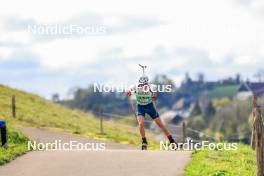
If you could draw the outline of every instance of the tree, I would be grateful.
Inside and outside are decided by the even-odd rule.
[[[184,80],[185,84],[189,84],[192,80],[190,77],[188,72],[186,72],[185,75],[185,79]]]
[[[236,76],[236,84],[240,84],[241,82],[241,75],[238,73]]]
[[[52,101],[55,102],[59,102],[60,101],[60,97],[58,93],[54,93],[52,96]]]
[[[264,78],[264,69],[261,69],[257,71],[254,75],[254,76],[258,81],[259,82],[263,82]]]
[[[157,98],[158,96],[157,102],[160,107],[165,107],[169,108],[174,104],[175,100],[174,92],[176,91],[176,87],[172,79],[168,78],[166,75],[162,74],[160,75],[156,75],[152,81],[152,83],[158,86],[162,86],[171,85],[172,91],[170,92],[162,92],[158,91],[157,94]]]
[[[122,93],[114,92],[107,92],[109,93],[104,92],[94,91],[94,89],[93,85],[90,85],[86,88],[79,88],[75,89],[75,92],[73,92],[73,98],[69,100],[66,100],[62,102],[61,103],[66,105],[72,108],[77,108],[81,109],[85,111],[101,112],[102,111],[111,113],[114,112],[118,114],[128,114],[129,106],[128,100],[126,95]]]
[[[206,107],[205,109],[204,116],[206,120],[207,120],[211,119],[214,115],[216,111],[213,105],[212,101],[209,101],[209,102]]]
[[[191,116],[197,116],[202,114],[201,108],[200,107],[198,99],[195,103],[195,105],[191,113]]]
[[[197,74],[198,82],[203,83],[204,83],[204,74],[203,73],[199,73]]]
[[[173,90],[174,89],[176,88],[176,87],[173,80],[169,78],[168,77],[168,76],[164,74],[159,74],[161,75],[156,75],[152,81],[153,84],[160,85],[171,85]]]

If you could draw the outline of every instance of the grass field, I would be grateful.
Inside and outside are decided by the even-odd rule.
[[[130,126],[123,123],[119,123],[116,121],[104,121],[104,132],[102,135],[100,132],[100,121],[96,117],[89,113],[85,113],[78,110],[72,110],[46,100],[38,96],[34,95],[15,89],[10,88],[6,86],[0,85],[0,119],[6,120],[9,128],[10,125],[16,128],[25,126],[41,128],[48,128],[82,136],[87,137],[104,140],[108,140],[120,143],[129,144],[140,145],[140,140],[137,127]],[[7,152],[0,150],[7,153],[4,160],[7,161],[24,152],[23,147],[20,143],[11,143],[11,148]],[[17,108],[17,118],[11,118],[11,96],[16,94]],[[150,149],[158,147],[157,143],[152,140],[150,135],[149,138]],[[24,139],[21,134],[22,139]]]
[[[239,88],[239,86],[235,85],[231,86],[225,86],[219,87],[209,92],[208,97],[211,99],[220,98],[229,97],[233,97],[237,92]]]
[[[27,148],[27,143],[29,139],[21,133],[13,128],[9,127],[8,130],[8,141],[9,147],[7,150],[0,147],[0,165],[2,165],[8,162],[25,153],[28,151]]]
[[[238,146],[238,150],[234,151],[221,151],[213,150],[215,151],[204,150],[198,151],[193,153],[193,157],[191,163],[187,166],[185,176],[256,176],[256,158],[255,153],[250,147],[245,145],[239,144]]]

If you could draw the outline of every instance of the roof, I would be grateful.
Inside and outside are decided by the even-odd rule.
[[[251,91],[254,95],[263,95],[264,93],[264,83],[245,83],[241,85],[238,91],[239,92]]]

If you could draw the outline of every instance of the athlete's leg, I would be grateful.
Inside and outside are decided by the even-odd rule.
[[[159,117],[158,117],[154,119],[155,123],[161,128],[163,132],[166,136],[171,144],[172,144],[176,145],[175,148],[177,147],[177,144],[171,135],[168,130]]]
[[[140,134],[143,140],[144,137],[145,139],[145,135],[144,120],[144,116],[139,115],[137,118],[138,120]]]
[[[154,120],[157,125],[161,128],[163,132],[166,136],[170,136],[170,134],[168,130],[163,123],[159,117],[157,118],[154,119]]]
[[[158,114],[156,107],[154,105],[156,104],[152,103],[154,104],[150,104],[147,112],[155,122],[162,130],[165,135],[168,136],[171,134],[169,132],[163,123],[162,122],[159,116],[159,112]]]
[[[144,116],[139,115],[138,118],[139,128],[140,134],[142,138],[142,144],[141,149],[143,150],[147,150],[147,147],[148,143],[145,135],[144,120]]]
[[[147,144],[147,140],[145,134],[144,122],[145,112],[145,107],[140,105],[138,105],[137,108],[137,119],[138,121],[140,134],[142,138],[142,145],[142,149],[146,149],[146,147],[143,147],[143,145],[146,146]]]

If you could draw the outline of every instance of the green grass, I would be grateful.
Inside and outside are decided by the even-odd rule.
[[[237,85],[233,85],[231,86],[225,86],[219,87],[209,92],[208,97],[211,99],[221,98],[228,97],[233,97],[237,92],[239,88],[239,86]]]
[[[82,112],[78,110],[72,110],[46,100],[44,98],[15,89],[6,86],[0,85],[0,117],[4,117],[5,120],[10,124],[14,126],[21,126],[40,127],[49,128],[79,135],[92,138],[112,141],[127,144],[133,144],[138,145],[140,141],[137,128],[113,121],[104,121],[104,134],[100,134],[100,121],[95,117],[91,114]],[[11,110],[10,106],[11,102],[11,95],[16,95],[17,107],[17,118],[10,118],[11,114]],[[150,139],[150,148],[154,142]]]
[[[215,151],[204,150],[193,152],[193,156],[192,160],[188,165],[185,172],[184,176],[256,176],[256,158],[255,153],[250,147],[245,145],[239,144],[238,146],[238,150],[232,151],[226,151],[220,150],[222,151],[213,150]]]
[[[4,148],[0,147],[0,165],[2,165],[8,162],[25,153],[28,151],[27,148],[27,143],[29,140],[26,136],[21,133],[13,128],[9,127],[8,130],[8,140],[9,148],[7,149],[2,149]]]

